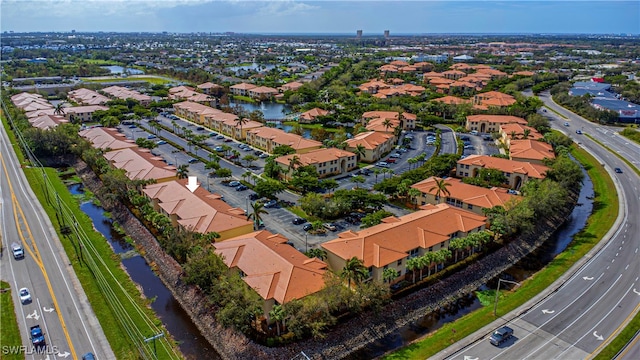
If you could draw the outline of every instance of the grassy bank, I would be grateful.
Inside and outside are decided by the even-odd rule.
[[[2,281],[0,284],[0,353],[2,359],[13,360],[24,359],[24,355],[18,354],[11,354],[5,353],[4,349],[8,349],[10,347],[20,347],[22,343],[12,300],[11,292],[16,289],[11,289],[8,283]],[[8,251],[4,256],[10,256]]]
[[[129,77],[125,78],[119,77],[112,77],[114,78],[98,79],[83,79],[83,82],[88,83],[94,83],[117,82],[123,82],[144,81],[156,85],[164,85],[172,82],[164,78],[148,77]]]
[[[55,228],[77,276],[80,281],[107,338],[115,354],[118,359],[138,359],[138,344],[133,344],[130,337],[136,337],[136,341],[157,333],[157,329],[162,326],[160,321],[149,307],[148,301],[143,298],[140,291],[121,267],[120,258],[114,253],[104,237],[94,229],[92,221],[80,208],[78,202],[69,192],[54,169],[45,168],[46,173],[54,192],[58,194],[63,209],[69,209],[77,221],[78,226],[90,244],[84,245],[80,252],[76,235],[65,236],[60,233],[61,223],[55,202],[47,200],[41,169],[25,169],[25,173],[34,192],[43,206]],[[165,345],[168,341],[159,339],[156,347],[158,359],[177,359],[175,347]],[[152,343],[141,345],[149,347],[147,352],[153,352]],[[131,320],[124,324],[120,321],[124,316]]]
[[[624,157],[617,152],[612,149],[605,144],[588,134],[584,134],[588,137],[602,147],[606,149],[612,154],[619,158],[619,159],[625,163],[639,176],[640,176],[640,169],[639,169],[625,157]]]
[[[612,226],[618,214],[618,194],[609,190],[614,188],[613,181],[601,165],[590,155],[585,151],[574,147],[571,154],[585,167],[593,183],[595,196],[594,201],[594,210],[588,220],[584,229],[574,236],[572,241],[564,252],[560,254],[544,268],[534,275],[523,282],[517,291],[503,293],[500,299],[497,314],[502,316],[515,309],[547,288],[598,243]],[[456,321],[446,324],[438,330],[404,348],[385,356],[384,359],[424,359],[435,354],[456,342],[468,336],[495,320],[492,306],[487,306],[465,316]]]

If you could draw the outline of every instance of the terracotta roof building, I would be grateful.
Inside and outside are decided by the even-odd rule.
[[[92,116],[94,112],[99,110],[104,111],[108,110],[109,108],[105,106],[97,105],[87,105],[89,106],[84,106],[64,107],[64,114],[65,118],[73,122],[93,122]]]
[[[291,91],[295,91],[299,89],[303,84],[303,83],[295,81],[293,82],[287,83],[278,88],[280,92]]]
[[[346,173],[356,168],[357,164],[356,155],[351,152],[334,148],[324,148],[315,150],[302,154],[292,154],[278,157],[274,160],[280,165],[283,170],[281,174],[286,180],[290,179],[294,171],[299,166],[294,166],[293,170],[289,168],[292,160],[295,156],[300,163],[300,166],[312,166],[316,169],[319,179],[331,175],[338,175]]]
[[[68,123],[69,121],[60,115],[42,115],[31,118],[28,118],[29,123],[34,127],[44,130],[52,129],[62,123]]]
[[[237,95],[245,96],[249,96],[249,90],[253,89],[259,86],[256,85],[247,83],[240,83],[230,86],[230,88],[229,88],[232,94]]]
[[[495,187],[488,188],[467,184],[456,178],[448,178],[444,179],[448,193],[441,192],[441,196],[436,196],[438,189],[436,182],[443,179],[435,177],[430,177],[411,186],[411,187],[419,190],[421,194],[417,199],[420,205],[445,203],[449,205],[471,211],[479,215],[484,215],[483,209],[488,209],[498,205],[508,209],[508,202],[517,201],[517,196],[509,194],[507,189]]]
[[[283,145],[287,145],[293,148],[297,153],[302,154],[320,148],[323,144],[314,140],[307,139],[298,135],[286,132],[280,129],[265,127],[261,127],[247,131],[246,138],[248,143],[253,146],[261,149],[269,153],[273,153],[273,150],[278,146]]]
[[[23,110],[27,113],[35,111],[42,110],[52,109],[55,107],[45,99],[42,95],[24,92],[12,96],[11,99],[12,103],[17,107]]]
[[[317,117],[320,116],[325,116],[329,114],[329,111],[318,108],[314,108],[304,112],[299,116],[298,121],[300,123],[311,123],[315,122]]]
[[[519,117],[508,115],[488,115],[482,114],[480,115],[473,115],[467,116],[466,125],[466,129],[470,131],[474,130],[483,133],[491,133],[500,131],[500,126],[513,123],[514,124],[526,125],[527,121],[524,119]]]
[[[458,160],[456,170],[457,177],[476,177],[480,169],[495,169],[503,172],[507,179],[506,185],[513,189],[518,189],[527,181],[531,178],[540,179],[545,178],[548,167],[542,165],[494,157],[483,155],[471,155],[463,159]]]
[[[263,230],[232,238],[222,242],[217,242],[213,244],[216,253],[221,256],[224,262],[231,270],[240,272],[243,280],[253,289],[257,292],[264,301],[263,310],[267,318],[274,305],[287,303],[295,299],[299,299],[324,289],[324,280],[327,264],[316,258],[310,259],[293,247],[287,244],[287,239],[281,235]]]
[[[84,88],[79,89],[70,91],[67,96],[70,100],[78,104],[83,105],[103,105],[111,99],[94,91]]]
[[[451,105],[457,105],[470,103],[471,101],[469,100],[453,96],[443,96],[445,97],[437,98],[430,101],[434,102],[438,102]]]
[[[164,162],[162,157],[158,157],[150,153],[150,150],[136,147],[120,149],[107,152],[103,155],[115,168],[125,170],[127,177],[131,180],[154,180],[159,183],[173,180],[177,180],[177,172],[175,166],[169,166]]]
[[[495,91],[488,91],[490,92],[481,93],[474,96],[474,104],[476,108],[481,109],[487,109],[490,107],[504,107],[512,105],[516,103],[515,98],[507,94]]]
[[[134,141],[130,140],[127,140],[125,135],[112,128],[95,127],[79,131],[79,135],[91,142],[93,147],[105,150],[107,149],[114,150],[137,147]]]
[[[137,91],[129,89],[125,87],[117,86],[111,86],[103,89],[101,91],[107,94],[113,98],[117,98],[120,99],[125,100],[130,98],[138,101],[142,106],[146,106],[150,104],[152,99],[149,95],[142,94]]]
[[[224,87],[220,85],[209,82],[205,82],[205,83],[198,85],[197,88],[199,90],[203,93],[207,95],[220,96],[222,95],[224,91]]]
[[[555,159],[555,154],[552,145],[545,142],[527,139],[528,140],[510,140],[509,151],[509,155],[511,160],[526,162],[543,165],[545,159]]]
[[[179,225],[189,230],[204,234],[212,232],[217,232],[220,236],[216,241],[223,241],[238,236],[249,233],[253,231],[253,223],[246,218],[245,211],[239,208],[233,208],[221,199],[220,195],[210,193],[202,187],[198,187],[193,193],[186,187],[187,179],[147,185],[142,192],[150,199],[155,210],[166,214],[171,220],[174,227]]]
[[[394,135],[381,132],[371,131],[357,134],[352,138],[345,141],[347,150],[355,153],[358,145],[362,145],[366,152],[361,157],[360,161],[372,163],[378,160],[393,149],[395,142],[395,137]]]
[[[407,260],[411,258],[421,256],[428,252],[433,252],[449,247],[449,241],[454,238],[463,237],[472,232],[484,230],[486,225],[486,217],[458,208],[444,204],[434,205],[422,205],[421,210],[401,217],[390,217],[383,219],[382,223],[359,231],[347,231],[339,234],[337,239],[331,240],[321,245],[327,252],[327,261],[330,268],[338,274],[344,267],[347,261],[354,257],[360,259],[369,270],[369,278],[377,282],[383,282],[383,270],[389,268],[396,269],[401,277],[407,273]]]

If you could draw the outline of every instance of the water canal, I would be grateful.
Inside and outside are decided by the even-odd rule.
[[[216,360],[221,358],[212,347],[200,333],[180,304],[152,270],[143,257],[136,253],[134,247],[125,240],[113,227],[112,220],[106,217],[104,209],[90,202],[83,202],[80,206],[81,210],[91,218],[94,226],[107,240],[116,254],[122,255],[122,264],[131,278],[142,290],[145,297],[153,300],[150,305],[164,325],[167,330],[178,343],[181,353],[188,359],[211,359]],[[69,185],[69,191],[74,195],[81,195],[85,193],[82,184]]]

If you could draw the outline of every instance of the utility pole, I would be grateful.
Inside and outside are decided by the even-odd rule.
[[[494,316],[497,316],[497,307],[499,295],[500,286],[501,282],[509,283],[513,284],[517,286],[520,286],[520,283],[513,281],[506,280],[502,279],[499,278],[496,293],[494,304]]]
[[[144,339],[144,343],[145,342],[153,341],[154,350],[154,354],[157,356],[156,346],[156,342],[155,341],[157,338],[164,337],[164,333],[159,333],[159,334],[152,336],[148,338]]]

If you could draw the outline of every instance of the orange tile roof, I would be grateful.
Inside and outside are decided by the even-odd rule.
[[[450,79],[444,78],[431,78],[431,81],[430,79],[429,84],[434,85],[448,85],[454,82],[455,81]]]
[[[176,177],[177,173],[174,166],[168,166],[163,162],[161,157],[157,157],[151,154],[148,149],[141,149],[137,148],[128,148],[111,151],[104,154],[103,156],[112,163],[114,167],[125,170],[127,177],[132,180],[161,180]]]
[[[388,64],[390,65],[397,66],[395,67],[409,66],[409,63],[405,61],[399,60],[396,60],[392,61]]]
[[[220,85],[209,82],[205,82],[197,86],[197,88],[202,89],[210,89],[212,88],[216,89],[220,89],[224,88]]]
[[[177,93],[184,92],[186,91],[191,92],[195,91],[194,88],[187,86],[183,86],[183,85],[181,86],[173,87],[169,89],[169,93],[172,94]]]
[[[444,74],[442,73],[431,71],[431,72],[426,73],[422,76],[426,79],[429,78],[440,78],[444,77]]]
[[[397,67],[392,65],[386,64],[387,65],[383,65],[377,69],[383,72],[397,72],[398,70],[398,68]]]
[[[396,119],[380,118],[374,118],[367,123],[366,128],[367,130],[371,131],[384,132],[388,132],[392,133],[396,127],[400,126],[400,120]],[[387,120],[391,121],[388,128],[383,124]]]
[[[111,86],[100,90],[114,97],[124,100],[128,98],[134,99],[143,102],[147,102],[151,101],[151,97],[134,90],[129,89],[125,87],[117,86]]]
[[[29,123],[34,127],[45,130],[53,128],[62,123],[68,123],[69,121],[62,116],[58,115],[42,115],[27,119]]]
[[[85,138],[92,143],[93,148],[108,149],[115,150],[127,148],[138,147],[133,140],[127,140],[125,135],[120,133],[115,129],[108,129],[100,127],[96,127],[94,128],[86,129],[79,132],[80,136]]]
[[[288,133],[281,129],[265,127],[261,127],[249,131],[248,133],[254,134],[258,137],[267,139],[271,139],[275,143],[281,145],[287,145],[296,150],[321,146],[323,143],[313,140],[307,139],[296,134]]]
[[[393,138],[393,135],[381,132],[371,131],[357,134],[352,138],[345,141],[345,142],[349,148],[357,148],[358,145],[362,145],[365,149],[369,150],[373,150],[379,146],[389,141]]]
[[[514,72],[513,75],[530,76],[536,75],[535,74],[535,73],[531,71],[517,71],[519,72]]]
[[[465,203],[484,208],[491,208],[495,206],[504,206],[510,201],[519,197],[507,193],[507,189],[494,187],[488,188],[467,184],[460,179],[454,178],[446,178],[445,182],[451,185],[446,187],[450,194],[445,196],[455,199],[459,199]],[[430,177],[411,186],[426,194],[436,195],[437,191],[436,181],[442,180],[437,177]]]
[[[200,185],[193,193],[186,187],[187,179],[177,180],[148,185],[142,191],[152,199],[157,199],[160,207],[168,214],[175,214],[178,219],[178,223],[186,228],[199,233],[222,232],[252,224],[252,222],[247,220],[243,210],[231,207],[216,194],[212,194]]]
[[[527,121],[524,119],[519,117],[508,115],[491,115],[481,114],[479,115],[473,115],[467,116],[467,121],[476,121],[481,122],[481,121],[493,123],[501,123],[503,124],[514,123],[526,125]]]
[[[109,98],[94,91],[89,89],[84,88],[81,88],[68,92],[67,97],[80,104],[89,105],[100,105],[104,104],[110,100]]]
[[[524,136],[524,131],[529,129],[529,138],[535,140],[543,139],[543,135],[539,133],[536,129],[529,126],[523,125],[519,123],[508,123],[500,126],[500,131],[510,137],[513,132],[520,137]]]
[[[323,116],[328,115],[329,111],[318,108],[313,108],[301,114],[299,117],[303,119],[311,121],[316,119],[315,118],[319,116]]]
[[[280,304],[284,304],[295,299],[300,299],[324,288],[324,276],[327,266],[324,262],[316,258],[310,259],[290,245],[286,244],[287,239],[281,235],[262,230],[233,238],[222,242],[214,243],[215,252],[222,257],[226,265],[230,268],[238,268],[244,273],[243,280],[265,300],[273,299]]]
[[[540,161],[546,158],[551,159],[555,159],[555,154],[551,145],[547,143],[534,140],[528,139],[526,140],[510,140],[509,154],[512,158],[536,160]]]
[[[489,156],[483,155],[471,155],[463,159],[458,160],[457,164],[477,166],[485,168],[496,169],[507,173],[520,174],[524,174],[531,178],[535,178],[542,179],[546,177],[546,173],[549,168],[543,165],[535,164]]]
[[[247,83],[240,83],[235,85],[230,86],[230,89],[234,89],[247,90],[253,89],[259,86],[256,85]]]
[[[292,158],[296,156],[299,160],[303,167],[304,166],[321,163],[327,162],[333,160],[337,160],[344,157],[348,157],[355,156],[355,154],[351,152],[334,148],[324,148],[320,149],[314,150],[303,154],[291,154],[279,157],[275,159],[275,161],[288,167]]]
[[[339,238],[327,242],[321,245],[325,249],[343,259],[350,259],[354,256],[363,261],[365,267],[374,266],[380,268],[406,257],[412,249],[421,248],[425,249],[450,239],[452,235],[458,232],[468,232],[481,227],[486,224],[486,217],[461,209],[444,204],[432,205],[421,206],[421,210],[401,217],[391,217],[384,219],[382,223],[357,232],[349,231],[338,234]]]
[[[470,103],[472,101],[453,96],[443,96],[445,97],[438,98],[431,100],[434,102],[441,102],[447,104],[459,105],[460,104]]]
[[[383,118],[384,119],[398,119],[399,115],[399,113],[398,112],[390,111],[371,111],[363,113],[362,118],[365,119]]]

